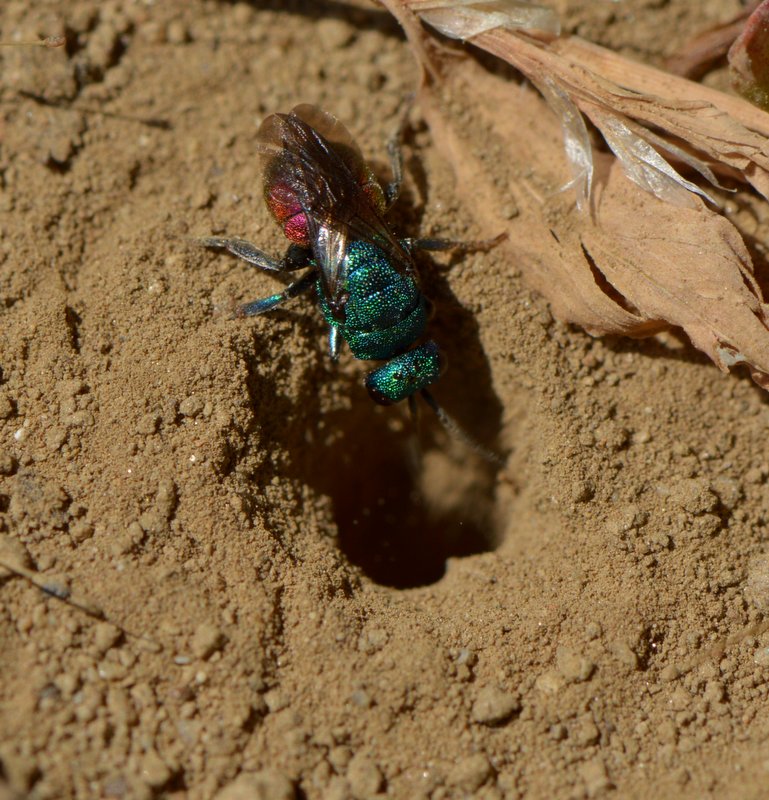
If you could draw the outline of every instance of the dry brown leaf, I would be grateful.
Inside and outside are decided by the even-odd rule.
[[[769,110],[769,0],[763,0],[752,12],[728,52],[728,61],[733,87],[744,97],[764,110]]]
[[[592,332],[644,336],[677,326],[723,370],[744,361],[759,384],[769,387],[769,315],[754,277],[750,257],[736,228],[692,193],[687,209],[665,203],[626,179],[617,160],[603,153],[594,154],[596,176],[592,214],[577,211],[570,195],[559,192],[569,178],[559,121],[539,95],[484,72],[469,59],[442,61],[430,38],[408,7],[413,0],[386,0],[417,46],[420,60],[436,80],[424,84],[420,103],[435,140],[455,168],[464,195],[475,198],[471,205],[480,224],[490,232],[509,230],[509,246],[530,284],[549,299],[557,315]],[[747,104],[685,80],[627,62],[592,45],[570,39],[538,42],[508,30],[494,29],[475,37],[472,42],[502,57],[541,83],[551,78],[595,122],[608,117],[656,127],[659,135],[667,136],[750,182],[765,194],[769,186],[769,149],[766,145],[767,120]],[[467,106],[496,137],[501,156],[493,165],[473,151],[472,131],[452,120],[447,107]],[[499,161],[519,173],[509,185],[520,213],[511,223],[500,216]],[[632,74],[637,83],[680,90],[664,98],[611,79]],[[447,93],[452,103],[440,102]],[[611,68],[593,70],[603,63]]]
[[[750,257],[736,227],[701,204],[698,209],[676,208],[640,192],[623,177],[616,161],[611,163],[607,181],[598,188],[596,226],[586,225],[580,232],[580,243],[608,282],[624,299],[626,305],[639,309],[648,320],[662,320],[684,329],[696,347],[703,351],[723,370],[736,363],[745,362],[764,375],[769,371],[769,333],[767,329],[767,308],[760,298],[760,291],[754,279]],[[758,382],[765,382],[761,374]]]

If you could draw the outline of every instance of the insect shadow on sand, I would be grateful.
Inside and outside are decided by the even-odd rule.
[[[440,250],[455,254],[490,250],[500,239],[464,243],[439,239],[398,239],[390,219],[383,218],[400,194],[402,171],[400,151],[404,118],[389,146],[393,179],[383,190],[343,124],[313,106],[298,105],[288,114],[269,115],[259,128],[266,204],[291,244],[281,260],[242,239],[216,236],[201,240],[208,247],[225,251],[282,279],[302,270],[281,292],[236,307],[235,316],[252,317],[275,311],[302,294],[316,293],[321,313],[329,328],[329,353],[335,361],[343,343],[355,359],[383,364],[366,375],[367,402],[358,388],[350,387],[352,409],[338,419],[326,418],[322,442],[298,447],[292,427],[294,476],[333,498],[341,548],[376,581],[400,587],[434,582],[444,573],[446,557],[490,549],[490,482],[478,479],[490,471],[468,460],[473,453],[491,455],[473,442],[448,440],[451,446],[463,445],[462,467],[439,464],[421,457],[414,433],[405,434],[410,447],[400,446],[386,415],[369,401],[388,407],[406,400],[415,417],[423,400],[428,428],[437,418],[462,441],[462,417],[494,419],[497,430],[501,409],[498,401],[480,390],[490,385],[488,364],[478,342],[478,327],[471,313],[464,313],[445,281],[434,280],[431,294],[444,321],[430,328],[432,334],[443,328],[445,345],[426,339],[429,303],[419,286],[418,250]],[[457,426],[431,392],[442,374],[446,349],[456,364],[454,376],[441,384],[468,405]],[[324,379],[319,375],[305,388],[313,395]],[[489,435],[473,422],[471,435]],[[457,352],[458,342],[476,345]]]
[[[282,417],[315,432],[322,425],[322,433],[309,445],[292,450],[284,471],[285,478],[307,486],[332,500],[340,550],[374,582],[399,589],[432,584],[444,576],[447,560],[493,550],[497,544],[495,525],[495,486],[498,467],[478,456],[464,442],[453,440],[428,408],[422,408],[417,425],[404,407],[375,407],[364,388],[362,370],[334,364],[325,355],[326,365],[318,381],[335,381],[350,398],[350,408],[321,415],[315,403],[284,398]],[[424,290],[436,308],[430,330],[447,356],[448,365],[436,392],[441,402],[466,431],[483,443],[493,443],[501,425],[502,406],[491,387],[490,366],[481,346],[477,320],[471,311],[463,307],[450,288],[448,268],[438,266],[433,256],[420,255],[418,262]],[[323,347],[323,323],[313,306],[313,297],[272,313],[299,328],[309,347]],[[414,227],[418,215],[407,194],[401,197],[395,224],[410,217],[409,228]],[[269,450],[286,432],[274,427],[261,431],[260,446]],[[451,258],[452,269],[462,270],[467,259]]]
[[[416,424],[404,406],[380,407],[373,405],[364,386],[360,367],[337,365],[328,360],[317,381],[334,381],[350,399],[350,407],[322,415],[316,403],[269,394],[264,377],[257,377],[259,358],[255,357],[253,378],[258,384],[254,395],[270,396],[270,404],[280,403],[279,416],[314,433],[311,444],[289,449],[289,460],[282,465],[283,478],[310,486],[315,493],[332,498],[340,550],[374,582],[399,589],[432,584],[444,576],[447,559],[491,551],[497,546],[495,527],[495,485],[498,466],[491,464],[445,431],[430,410],[424,407]],[[447,272],[430,263],[431,257],[419,257],[424,289],[436,306],[431,331],[447,355],[448,367],[439,384],[438,398],[460,425],[483,443],[492,443],[501,426],[502,405],[491,388],[490,367],[480,344],[478,324],[472,312],[462,307],[450,289]],[[273,313],[299,329],[308,346],[323,347],[322,326],[309,299]],[[260,430],[260,448],[272,449],[285,437],[286,428],[271,425]]]
[[[453,441],[428,410],[421,414],[418,430],[403,408],[372,408],[362,388],[353,389],[352,410],[335,414],[326,425],[342,432],[331,447],[322,448],[304,480],[333,499],[340,549],[375,582],[401,589],[434,583],[444,575],[447,559],[492,550],[497,545],[494,527],[494,491],[497,466],[488,463],[459,441]],[[484,442],[492,441],[500,426],[502,405],[492,391],[489,364],[482,352],[475,317],[457,303],[445,278],[432,269],[423,284],[437,306],[432,331],[448,356],[449,367],[440,382],[440,400],[463,427]],[[400,423],[398,432],[392,430],[394,421]]]

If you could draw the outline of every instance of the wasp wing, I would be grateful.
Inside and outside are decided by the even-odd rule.
[[[416,277],[412,257],[391,232],[384,219],[385,204],[382,190],[346,128],[333,116],[309,105],[299,105],[288,114],[273,114],[264,121],[259,131],[260,149],[265,159],[265,196],[274,215],[283,225],[287,236],[310,247],[319,266],[322,286],[332,310],[341,313],[344,303],[345,264],[344,259],[348,244],[354,240],[363,240],[376,245],[389,256],[395,269]]]

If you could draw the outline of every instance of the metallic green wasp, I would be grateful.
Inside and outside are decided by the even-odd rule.
[[[280,292],[238,307],[237,316],[247,317],[262,314],[315,287],[321,311],[329,326],[329,350],[335,360],[343,340],[357,359],[385,362],[366,376],[366,387],[374,402],[391,405],[407,398],[412,406],[417,393],[445,420],[445,416],[427,389],[439,378],[445,363],[436,342],[424,338],[428,317],[428,304],[420,288],[413,258],[413,250],[486,249],[497,242],[460,243],[434,239],[399,239],[393,234],[384,217],[399,195],[402,174],[399,135],[388,144],[393,170],[393,180],[383,191],[346,128],[333,116],[309,105],[298,105],[289,114],[275,113],[265,119],[259,131],[260,151],[263,161],[265,202],[291,244],[283,258],[273,258],[243,239],[205,238],[206,246],[223,248],[260,269],[281,273],[305,269],[304,273]]]

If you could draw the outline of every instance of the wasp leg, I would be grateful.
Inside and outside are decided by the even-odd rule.
[[[311,289],[317,283],[317,271],[313,268],[307,272],[300,278],[289,285],[282,291],[271,296],[238,306],[234,313],[235,317],[242,318],[256,316],[271,310],[285,302]]]
[[[341,342],[340,341],[339,329],[335,326],[332,325],[329,330],[329,335],[328,339],[330,356],[333,361],[337,361],[339,357],[340,347]]]
[[[490,250],[502,241],[507,238],[507,234],[503,233],[491,239],[463,241],[442,239],[438,238],[409,238],[401,241],[408,250],[421,249],[431,251],[451,251],[459,253],[472,252],[485,252]]]
[[[408,97],[397,128],[388,141],[387,148],[392,174],[392,178],[385,191],[387,211],[393,206],[399,196],[403,179],[403,159],[402,146],[405,133],[408,123],[408,119],[414,98],[413,94]]]
[[[246,240],[235,238],[208,237],[201,240],[203,244],[207,247],[224,249],[243,260],[266,271],[282,272],[291,271],[305,267],[310,263],[312,256],[310,249],[294,244],[290,245],[282,259],[277,259],[265,253]]]
[[[504,459],[498,454],[479,443],[462,428],[442,407],[428,390],[423,388],[420,393],[426,403],[434,412],[448,433],[464,443],[468,447],[493,466],[500,467],[504,466]]]
[[[407,398],[410,415],[412,422],[412,430],[407,443],[409,465],[414,476],[422,474],[423,457],[423,453],[420,441],[420,419],[419,408],[416,401],[415,395],[412,394]]]
[[[403,157],[401,145],[402,134],[402,130],[400,127],[398,130],[388,142],[387,147],[392,173],[392,178],[385,190],[386,209],[389,210],[398,199],[403,179]]]

